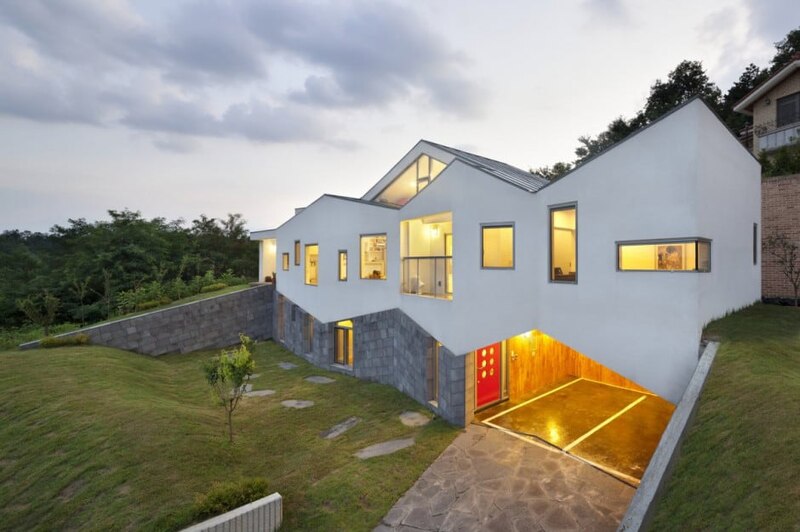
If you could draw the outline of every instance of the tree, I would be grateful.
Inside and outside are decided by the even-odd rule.
[[[85,316],[86,310],[84,304],[89,288],[89,284],[91,280],[91,276],[88,276],[80,281],[74,277],[72,281],[71,291],[78,301],[78,306],[76,314],[79,319],[81,327],[85,325]]]
[[[789,32],[784,39],[775,43],[776,52],[771,61],[770,74],[775,73],[791,61],[793,56],[800,51],[800,27]]]
[[[721,116],[732,130],[737,132],[746,126],[752,119],[743,114],[733,111],[733,107],[750,92],[769,77],[769,71],[761,68],[751,63],[745,69],[739,78],[730,88],[726,93],[722,101],[721,110]]]
[[[17,301],[18,307],[27,317],[33,323],[40,326],[44,329],[44,336],[50,336],[50,327],[54,322],[60,303],[59,299],[49,293],[46,289],[42,295],[41,303],[36,302],[31,296]]]
[[[776,261],[782,273],[793,288],[794,294],[794,304],[796,307],[800,305],[800,248],[797,243],[793,241],[784,233],[777,233],[770,236],[763,243],[763,247]]]
[[[253,345],[253,341],[245,335],[240,333],[240,346],[229,350],[223,350],[219,356],[214,357],[205,363],[203,367],[207,382],[212,388],[226,412],[229,437],[229,441],[233,442],[232,416],[245,392],[245,388],[255,368],[255,363],[252,358],[251,349]]]
[[[550,181],[558,178],[564,175],[573,169],[573,163],[558,162],[550,166],[546,166],[535,169],[530,169],[531,173],[542,177]]]
[[[713,108],[720,109],[721,91],[708,77],[700,61],[694,61],[684,60],[676,66],[674,70],[670,72],[666,81],[657,79],[651,87],[649,96],[642,112],[647,123],[657,119],[678,105],[695,96],[699,96]]]

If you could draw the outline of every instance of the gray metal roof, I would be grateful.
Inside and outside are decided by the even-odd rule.
[[[549,181],[543,177],[505,163],[460,150],[429,141],[423,141],[451,154],[467,165],[471,166],[529,192],[535,192],[547,185]]]

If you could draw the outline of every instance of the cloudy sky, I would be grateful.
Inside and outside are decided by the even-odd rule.
[[[3,0],[0,4],[0,229],[45,230],[70,218],[102,219],[106,210],[127,208],[170,219],[242,212],[251,230],[273,227],[324,192],[360,196],[421,137],[466,149],[528,169],[572,158],[578,135],[599,133],[617,115],[629,116],[642,106],[653,80],[663,77],[683,59],[699,59],[724,92],[750,61],[765,67],[774,52],[773,44],[800,23],[800,4],[795,0],[676,0],[653,2],[609,0],[470,2],[459,0],[416,2],[253,0]]]

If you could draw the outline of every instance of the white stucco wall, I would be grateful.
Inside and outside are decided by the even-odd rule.
[[[460,354],[532,329],[539,329],[675,403],[679,399],[697,363],[698,343],[704,323],[759,299],[760,268],[752,265],[752,223],[760,220],[759,166],[700,101],[694,101],[533,195],[450,157],[448,169],[399,211],[325,196],[276,230],[279,269],[281,252],[291,253],[290,272],[278,271],[278,290],[325,323],[398,306],[452,352]],[[400,294],[400,221],[443,212],[452,212],[454,293],[451,301]],[[616,268],[616,241],[691,237],[711,238],[712,272],[619,272]],[[578,202],[578,284],[549,283],[549,205]],[[480,265],[480,225],[492,222],[513,222],[515,227],[515,267],[511,270],[483,270]],[[359,234],[386,233],[388,237],[388,272],[386,281],[359,280]],[[302,267],[294,267],[293,244],[295,239],[320,245],[319,287],[304,286]],[[419,144],[392,169],[398,174],[424,150],[444,159],[444,154]],[[337,281],[337,250],[348,249],[349,271],[347,283]],[[392,179],[391,171],[372,190],[376,192]]]

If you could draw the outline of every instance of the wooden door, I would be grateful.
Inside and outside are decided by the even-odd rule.
[[[475,360],[476,366],[475,370],[476,380],[476,408],[480,408],[500,400],[501,396],[501,343],[498,342],[479,349],[475,351]]]

